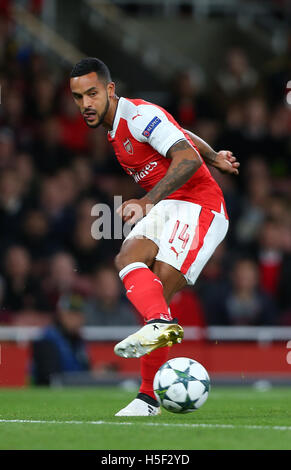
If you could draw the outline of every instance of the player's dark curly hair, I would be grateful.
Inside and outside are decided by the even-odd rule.
[[[112,81],[110,72],[107,66],[102,61],[97,58],[87,57],[78,62],[73,68],[70,75],[70,78],[82,76],[94,72],[98,75],[98,78],[107,84]]]

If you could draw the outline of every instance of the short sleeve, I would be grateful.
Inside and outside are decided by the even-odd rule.
[[[180,140],[185,139],[185,135],[175,124],[170,121],[165,113],[159,108],[153,105],[138,105],[138,112],[136,118],[130,119],[129,128],[134,138],[140,142],[148,143],[150,145],[159,153],[165,157],[171,146]]]

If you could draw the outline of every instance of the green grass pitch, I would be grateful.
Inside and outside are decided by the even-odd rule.
[[[0,449],[32,449],[119,450],[178,450],[201,449],[205,450],[224,449],[252,449],[256,450],[275,449],[291,449],[291,393],[289,387],[276,388],[260,391],[250,387],[236,387],[230,388],[212,387],[208,400],[199,411],[183,415],[169,413],[164,410],[161,416],[151,417],[128,417],[118,418],[114,416],[115,412],[126,405],[135,396],[135,392],[128,392],[118,388],[93,388],[50,389],[46,388],[0,389]]]

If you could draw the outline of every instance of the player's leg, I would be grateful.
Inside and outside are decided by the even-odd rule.
[[[158,251],[158,246],[151,240],[144,237],[140,238],[132,238],[124,242],[119,253],[116,258],[115,263],[121,279],[126,290],[126,294],[128,298],[146,322],[155,318],[159,315],[168,316],[168,307],[163,295],[163,290],[160,279],[152,271],[149,267],[153,264]]]
[[[153,379],[158,369],[167,361],[169,352],[169,347],[166,347],[157,349],[150,354],[141,357],[141,372],[142,382],[139,391],[139,396],[144,399],[148,396],[155,400],[153,403],[150,399],[150,404],[157,404],[153,389]],[[172,266],[160,261],[155,261],[152,267],[153,272],[158,275],[162,282],[164,287],[164,296],[168,305],[169,305],[175,293],[179,291],[186,286],[186,281],[184,276]]]
[[[164,285],[164,296],[169,304],[173,295],[185,285],[185,278],[188,284],[194,284],[198,276],[216,248],[225,236],[228,228],[228,222],[223,215],[213,211],[205,210],[195,204],[184,203],[178,202],[178,209],[177,218],[170,217],[159,239],[159,250],[156,262],[150,267],[159,277]],[[117,416],[146,416],[159,414],[160,410],[153,396],[152,380],[160,365],[167,361],[167,348],[159,348],[149,355],[141,357],[141,368],[143,383],[137,398],[117,414]],[[180,228],[181,232],[176,230]]]
[[[169,305],[175,293],[176,293],[182,289],[187,285],[187,282],[184,275],[174,267],[162,261],[155,260],[151,268],[154,273],[160,278],[164,286],[163,290],[165,299],[168,305]]]
[[[202,269],[226,234],[228,226],[228,222],[222,214],[214,214],[209,211],[197,221],[198,232],[195,228],[195,234],[191,234],[191,249],[184,255],[183,259],[179,261],[177,256],[171,261],[176,267],[170,265],[166,262],[159,260],[155,260],[151,268],[159,277],[163,283],[164,287],[164,296],[169,305],[174,294],[184,287],[187,283],[194,284]],[[151,406],[151,414],[158,414],[159,410],[155,397],[153,389],[153,380],[156,373],[160,366],[167,361],[169,348],[160,348],[148,355],[141,357],[141,370],[142,382],[138,397],[123,410],[123,415],[139,415],[141,409],[146,410],[146,405]],[[166,232],[165,236],[161,238],[159,257],[169,260],[169,240],[173,243],[172,237]],[[174,245],[178,254],[182,247]],[[200,233],[195,242],[196,233]],[[178,269],[184,269],[184,274]],[[195,217],[195,210],[193,214],[193,220]]]
[[[140,366],[142,382],[137,397],[124,408],[119,411],[115,416],[152,416],[160,414],[160,408],[154,394],[153,387],[153,380],[157,370],[168,360],[169,347],[161,347],[148,354],[145,355],[140,358]],[[153,272],[158,275],[162,282],[164,287],[164,294],[167,304],[169,304],[174,294],[186,285],[186,281],[183,275],[173,267],[160,261],[154,261],[152,268]]]
[[[180,342],[183,336],[183,330],[177,323],[172,321],[164,295],[163,283],[157,275],[148,267],[152,265],[159,248],[153,241],[146,238],[131,238],[124,243],[119,254],[116,259],[116,266],[119,272],[120,277],[126,289],[126,294],[128,298],[143,317],[147,324],[137,332],[116,345],[114,350],[116,354],[122,357],[140,357],[158,348]]]

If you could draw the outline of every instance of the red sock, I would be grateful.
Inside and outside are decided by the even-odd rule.
[[[150,396],[155,399],[156,399],[153,389],[153,383],[154,377],[159,368],[166,362],[168,357],[169,347],[164,347],[154,350],[150,355],[146,355],[140,358],[141,364],[141,371],[142,383],[139,392],[144,393]]]
[[[163,294],[163,286],[160,280],[144,263],[136,262],[137,263],[132,263],[125,267],[119,274],[126,289],[126,294],[128,298],[146,321],[157,319],[172,320],[166,301]]]

